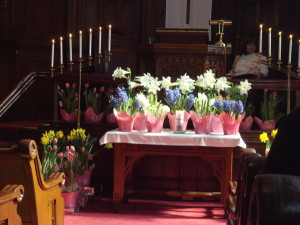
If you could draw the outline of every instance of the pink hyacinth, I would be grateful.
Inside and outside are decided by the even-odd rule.
[[[85,148],[83,146],[81,149],[82,154],[83,153],[85,152]]]
[[[57,149],[57,146],[55,144],[52,149],[54,151],[58,150]]]
[[[63,158],[63,153],[61,152],[57,154],[58,159],[59,158]]]

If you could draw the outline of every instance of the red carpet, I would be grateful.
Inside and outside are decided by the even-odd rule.
[[[129,225],[160,225],[164,224],[171,225],[225,225],[226,221],[224,218],[224,211],[222,206],[220,203],[210,202],[190,202],[168,201],[144,200],[134,200],[130,199],[129,203],[122,204],[120,213],[116,214],[112,213],[113,205],[111,199],[99,199],[95,198],[95,199],[90,200],[86,208],[81,211],[74,214],[65,214],[65,225]]]

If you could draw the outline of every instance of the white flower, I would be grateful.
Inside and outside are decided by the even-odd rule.
[[[240,83],[241,84],[236,87],[239,89],[241,95],[248,95],[248,92],[251,88],[251,83],[249,83],[247,79],[245,81],[241,81]]]
[[[131,81],[129,83],[129,89],[131,90],[141,85],[135,82]]]
[[[149,82],[149,84],[145,87],[148,88],[148,92],[153,94],[155,95],[158,93],[156,92],[160,90],[160,83],[157,78],[152,78]]]
[[[198,93],[198,97],[194,100],[196,101],[200,104],[202,105],[206,104],[208,100],[207,96],[203,93]]]
[[[210,99],[209,104],[209,106],[213,106],[215,102],[215,99]]]
[[[192,79],[185,73],[186,74],[182,75],[178,80],[177,78],[177,82],[179,86],[180,91],[184,94],[187,92],[191,92],[193,91],[195,87],[194,86],[195,81]]]
[[[140,82],[142,86],[147,87],[153,79],[153,78],[150,73],[145,74],[144,72],[143,76],[138,76],[134,79],[139,82]]]
[[[171,77],[168,76],[167,78],[163,77],[162,80],[161,82],[160,80],[161,86],[162,88],[168,91],[170,86],[172,85],[171,81]]]
[[[195,85],[203,88],[204,85],[203,80],[204,79],[203,75],[199,75],[201,76],[197,76],[197,81],[196,79]]]
[[[140,93],[141,94],[137,94],[136,97],[138,101],[141,105],[143,108],[150,106],[150,102],[149,101],[144,94]]]
[[[162,116],[168,113],[169,111],[170,113],[170,109],[167,105],[163,105],[162,107],[162,111],[161,112]]]
[[[221,91],[225,91],[227,89],[231,87],[226,83],[228,83],[226,77],[222,77],[218,79],[217,80],[215,84],[215,87],[218,93]]]
[[[204,75],[197,76],[197,81],[195,82],[195,86],[196,85],[206,90],[211,89],[213,89],[215,85],[216,82],[215,75],[212,71],[213,70],[209,70],[205,72],[207,73],[202,74]]]
[[[123,68],[119,67],[115,69],[112,75],[113,79],[118,78],[126,78],[126,74],[127,74],[131,73],[127,71],[122,69]]]

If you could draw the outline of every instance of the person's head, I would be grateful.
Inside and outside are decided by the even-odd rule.
[[[246,39],[243,45],[242,52],[242,54],[248,55],[251,54],[256,53],[258,49],[257,48],[258,44],[257,46],[257,39],[253,37],[250,37]]]

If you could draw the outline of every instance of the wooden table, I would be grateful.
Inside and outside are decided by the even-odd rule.
[[[161,133],[121,132],[117,130],[113,130],[106,133],[100,140],[100,145],[111,142],[114,143],[115,152],[114,153],[114,182],[113,199],[114,203],[120,203],[124,197],[124,184],[127,176],[131,171],[135,162],[140,158],[147,155],[183,156],[194,157],[199,157],[208,162],[220,184],[221,196],[221,202],[225,205],[225,199],[228,194],[228,184],[232,177],[232,162],[233,148],[237,146],[247,147],[239,135],[204,135],[196,134],[192,131],[188,131],[184,134],[175,134],[167,130],[165,130]]]

